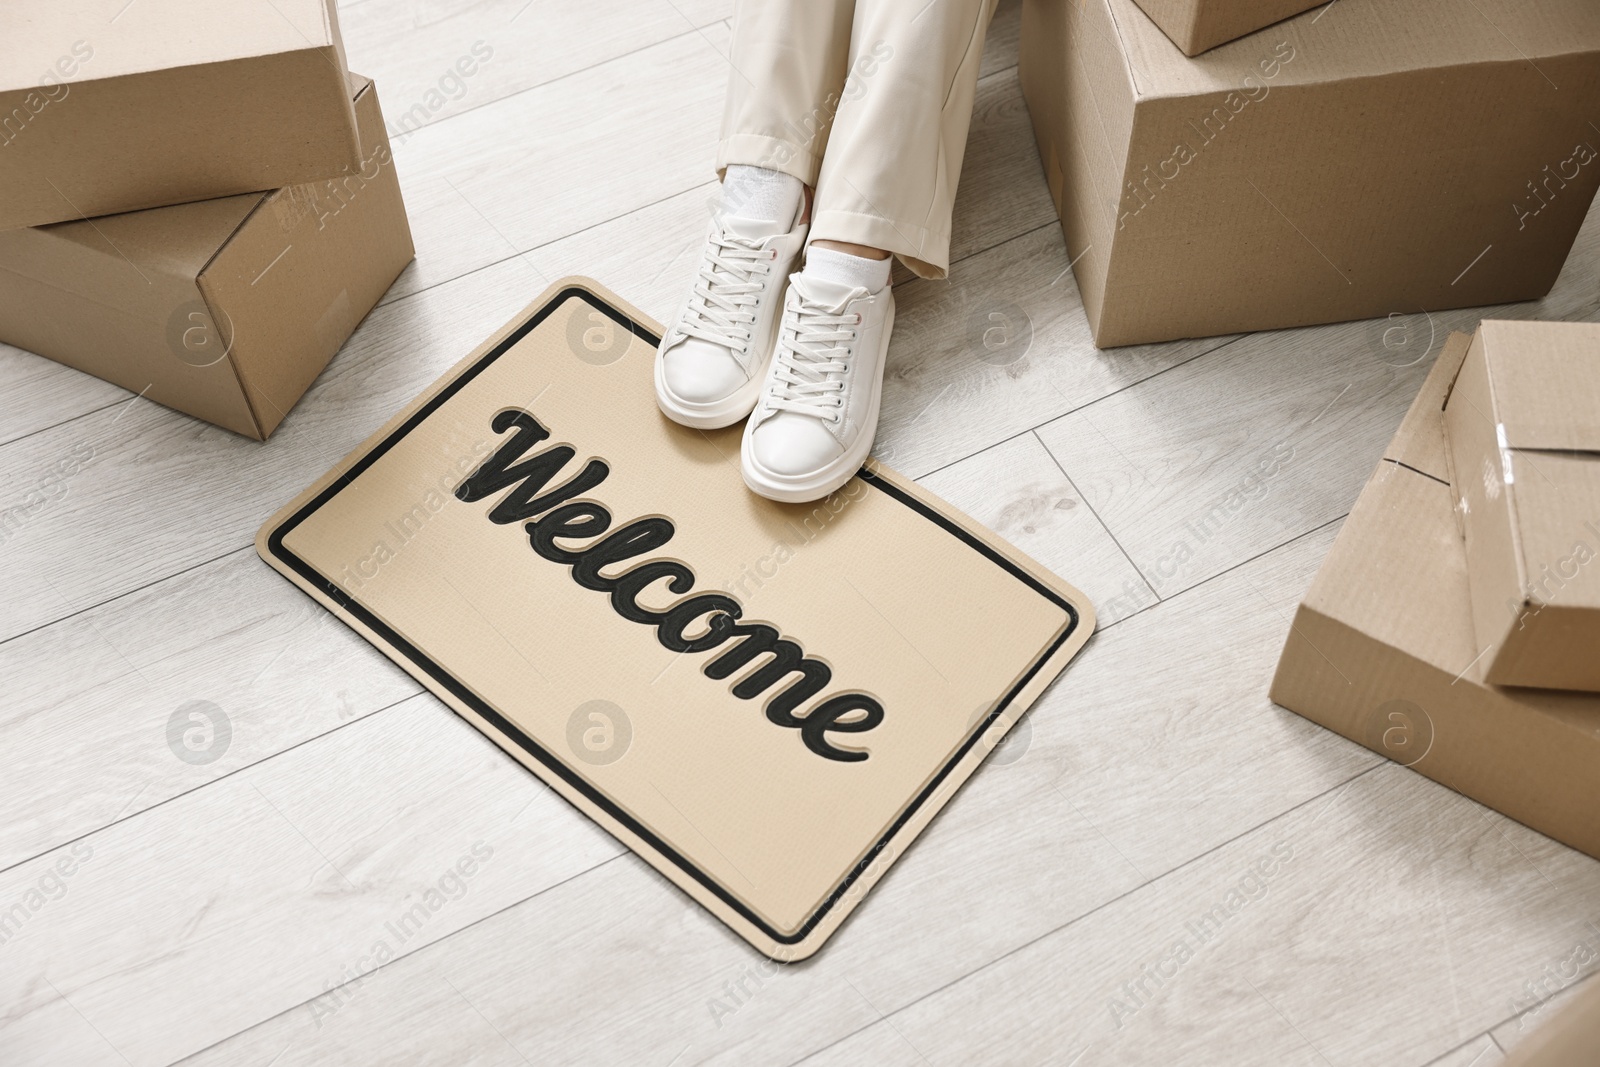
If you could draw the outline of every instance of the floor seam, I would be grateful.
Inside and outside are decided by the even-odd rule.
[[[456,118],[487,108],[529,92],[548,87],[579,75],[591,72],[600,67],[636,56],[640,53],[681,39],[692,34],[701,35],[703,30],[724,20],[718,19],[701,26],[692,25],[686,30],[601,60],[551,79],[521,88],[491,100],[455,111],[445,116],[402,131],[395,136],[397,143],[423,130],[436,128]]]
[[[359,975],[354,979],[324,989],[315,995],[288,1007],[190,1053],[175,1061],[173,1067],[308,1005],[334,991],[343,989],[358,981],[363,981],[383,970],[415,957],[482,923],[572,882],[633,853],[619,843],[619,851],[614,855],[541,888],[537,891],[497,909],[407,953],[402,954]]]
[[[147,814],[179,799],[266,764],[301,747],[332,735],[354,724],[367,721],[380,714],[425,694],[432,695],[429,690],[420,688],[406,696],[301,740],[289,746],[168,797],[157,802],[55,844],[41,851],[0,868],[2,874],[126,822]]]
[[[1069,486],[1118,548],[1124,558],[1156,601],[1159,602],[1163,599],[1153,587],[1112,530],[1090,502],[1085,494],[1079,489],[1058,458],[1038,434],[1036,430],[1030,431],[1036,441],[1059,471]]]
[[[1072,927],[1113,905],[1190,867],[1218,851],[1290,815],[1304,807],[1343,788],[1392,761],[1381,759],[1370,766],[1259,823],[1253,825],[1157,876],[1112,897],[1068,921],[1018,944],[958,977],[928,991],[882,1015],[877,1019],[844,1035],[796,1060],[789,1061],[789,1067],[795,1067],[883,1021],[905,1011],[919,1003],[984,971],[1025,949]]]
[[[938,473],[1026,434],[1037,433],[1040,429],[1128,390],[1136,387],[1224,348],[1240,338],[1234,337],[1212,348],[1207,349],[1170,366],[1128,383],[1110,392],[1083,402],[1051,416],[1039,423],[1028,426],[959,458],[951,460],[939,466],[914,477],[918,481]]]
[[[253,542],[241,547],[227,550],[216,556],[188,565],[138,586],[113,595],[0,640],[0,649],[13,642],[95,610],[206,566],[253,547]]]
[[[128,402],[134,396],[130,391],[128,397],[123,397],[109,403],[74,414],[56,423],[34,429],[4,441],[0,441],[0,450],[32,437],[66,425],[88,416]],[[50,357],[37,356],[43,360]],[[17,351],[28,352],[24,348]],[[29,351],[29,355],[38,355]]]

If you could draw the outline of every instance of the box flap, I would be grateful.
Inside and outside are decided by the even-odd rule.
[[[268,437],[414,254],[377,93],[370,80],[354,74],[349,81],[354,94],[364,155],[363,165],[336,179],[277,190],[265,196],[199,275],[199,287],[215,319],[224,324],[230,361],[247,396],[261,437]]]
[[[1452,515],[1450,488],[1416,471],[1386,460],[1378,468],[1362,493],[1302,602],[1306,608],[1363,631],[1374,639],[1453,675],[1468,671],[1476,653],[1464,551]]]
[[[1189,58],[1130,0],[1111,0],[1117,32],[1137,76],[1141,95],[1170,96],[1235,93],[1260,85],[1259,63],[1274,60],[1274,50],[1282,43],[1293,53],[1292,62],[1279,53],[1271,88],[1380,76],[1419,69],[1491,62],[1522,65],[1533,79],[1548,80],[1536,66],[1543,57],[1600,52],[1600,23],[1592,0],[1542,0],[1537,5],[1515,0],[1340,0]]]
[[[0,33],[0,92],[124,76],[135,73],[335,46],[339,43],[332,0],[273,0],[269,3],[217,3],[213,0],[76,0],[70,3],[7,4],[4,33]]]
[[[194,299],[195,277],[265,194],[246,195],[39,227],[0,231],[0,267],[58,290],[137,318],[165,321],[160,308]]]
[[[1600,738],[1600,696],[1534,689],[1488,687],[1478,675],[1484,647],[1475,630],[1467,549],[1454,520],[1455,495],[1449,486],[1387,457],[1368,480],[1303,601],[1302,609],[1346,626],[1434,671],[1447,681],[1445,689],[1462,703],[1490,697],[1504,710],[1548,716],[1591,737]],[[1411,440],[1410,456],[1427,455],[1416,440],[1429,432],[1437,439],[1432,449],[1443,455],[1445,430],[1434,398],[1413,406],[1395,440]],[[1459,368],[1457,337],[1452,338],[1422,391],[1437,396],[1438,382]],[[1336,664],[1347,678],[1358,678],[1365,665],[1347,661]]]
[[[122,255],[145,270],[156,269],[194,279],[267,193],[252,193],[40,227],[40,231],[56,239],[114,256]]]
[[[1470,346],[1472,336],[1462,333],[1453,333],[1447,339],[1425,381],[1384,454],[1385,459],[1405,466],[1448,484],[1449,478],[1441,417],[1447,396]]]
[[[1600,324],[1485,320],[1481,326],[1495,418],[1502,448],[1577,451],[1600,453]]]
[[[1361,627],[1378,639],[1431,663],[1462,670],[1471,662],[1474,637],[1460,537],[1452,518],[1442,414],[1444,401],[1469,349],[1470,335],[1453,332],[1445,344],[1340,535],[1305,598],[1305,605],[1337,620],[1362,620]],[[1400,503],[1419,497],[1444,500],[1444,507],[1418,508]],[[1398,484],[1381,490],[1375,487],[1388,481]],[[1383,517],[1368,516],[1375,508]]]

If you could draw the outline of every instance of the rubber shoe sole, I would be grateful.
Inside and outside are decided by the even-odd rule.
[[[655,391],[658,407],[668,418],[687,427],[701,429],[717,429],[730,426],[746,418],[754,408],[759,399],[765,375],[765,369],[728,397],[711,403],[700,404],[682,400],[671,393],[664,380],[664,361],[658,357],[654,365]]]

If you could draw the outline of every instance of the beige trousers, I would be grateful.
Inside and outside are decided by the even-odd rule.
[[[753,165],[788,173],[816,190],[809,238],[855,243],[890,250],[921,278],[945,278],[948,268],[952,209],[965,148],[983,43],[996,0],[738,0],[733,25],[730,80],[717,165],[719,175],[730,164]]]

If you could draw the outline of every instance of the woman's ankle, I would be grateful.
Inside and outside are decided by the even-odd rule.
[[[883,260],[889,258],[891,253],[885,250],[863,245],[846,242],[827,240],[814,240],[810,243],[816,247],[823,248],[871,260]]]

